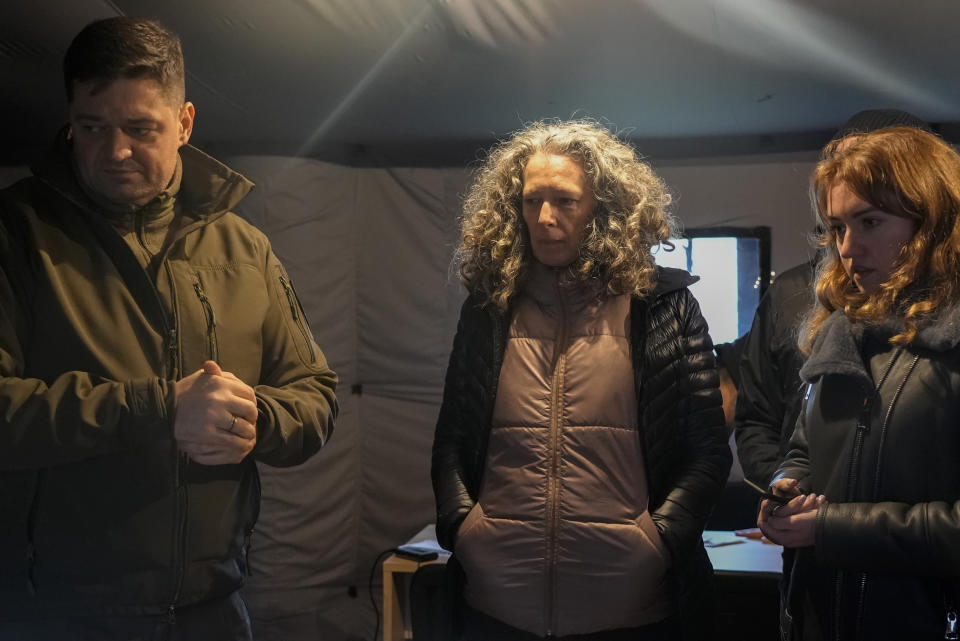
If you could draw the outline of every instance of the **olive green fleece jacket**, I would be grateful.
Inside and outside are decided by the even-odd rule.
[[[229,594],[243,583],[246,550],[259,508],[259,486],[254,459],[276,466],[297,465],[316,452],[330,436],[337,407],[334,391],[337,379],[314,342],[289,279],[264,235],[229,210],[253,187],[248,180],[192,147],[181,148],[183,173],[178,202],[189,222],[173,234],[153,279],[95,205],[83,193],[74,176],[66,140],[30,176],[0,193],[0,620],[39,616],[174,613],[177,607]],[[255,452],[239,465],[201,466],[180,453],[173,438],[174,381],[200,368],[210,358],[255,388],[259,413]]]

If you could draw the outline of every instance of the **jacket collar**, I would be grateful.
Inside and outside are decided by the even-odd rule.
[[[686,288],[700,280],[699,276],[692,275],[684,270],[673,268],[657,266],[657,283],[652,293],[652,298],[658,298],[671,292]]]
[[[860,346],[863,336],[863,325],[853,325],[843,312],[838,310],[828,317],[814,341],[811,351],[800,371],[801,378],[808,383],[826,374],[832,373],[850,376],[865,384],[868,388],[872,386],[872,380],[865,367],[860,352]]]
[[[182,173],[178,197],[193,217],[212,219],[232,209],[255,186],[248,179],[196,148],[185,144],[180,150]],[[74,203],[98,214],[101,210],[84,192],[73,169],[71,144],[66,127],[60,131],[50,151],[31,169],[36,177]]]
[[[202,151],[190,145],[184,145],[180,150],[183,167],[183,175],[181,185],[181,196],[186,198],[187,205],[195,215],[203,217],[223,213],[234,208],[254,187],[253,182]]]
[[[864,365],[860,347],[867,332],[879,337],[888,338],[898,333],[902,327],[902,318],[892,318],[879,325],[852,324],[842,311],[837,310],[827,318],[815,340],[810,354],[799,372],[804,381],[810,382],[823,375],[832,373],[848,375],[862,380],[873,385]],[[960,301],[945,308],[933,317],[920,323],[917,336],[909,347],[944,352],[960,345]]]
[[[580,281],[573,278],[568,269],[550,267],[534,260],[521,286],[521,294],[529,297],[544,309],[564,305],[570,309],[581,310],[604,297],[605,293],[603,285],[597,280]]]

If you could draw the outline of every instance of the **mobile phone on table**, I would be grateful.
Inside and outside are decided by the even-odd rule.
[[[781,496],[768,491],[759,485],[753,482],[748,479],[744,478],[744,482],[752,489],[760,494],[761,498],[766,499],[779,504],[786,504],[794,497]]]

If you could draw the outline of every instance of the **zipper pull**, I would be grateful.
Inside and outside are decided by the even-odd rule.
[[[178,366],[177,361],[177,332],[176,328],[170,328],[168,334],[168,340],[167,345],[168,355],[168,359],[170,370],[170,377],[176,379],[177,375]]]
[[[279,280],[285,292],[291,311],[294,320],[298,320],[298,313],[296,301],[291,286],[283,276],[279,276]]]
[[[176,618],[175,609],[174,605],[169,605],[167,612],[167,621],[170,626],[174,626],[176,623]]]
[[[870,416],[871,408],[871,397],[868,397],[864,400],[861,412],[858,418],[858,422],[856,428],[859,431],[869,431]]]
[[[952,608],[947,611],[946,620],[946,626],[945,633],[943,638],[947,640],[958,640],[958,618],[956,613]]]

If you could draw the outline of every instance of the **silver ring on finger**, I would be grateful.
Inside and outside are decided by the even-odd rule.
[[[235,427],[238,419],[238,415],[234,415],[230,424],[230,426],[227,431],[232,434],[234,433]]]
[[[771,517],[772,516],[777,516],[779,512],[784,506],[783,504],[776,504],[772,509],[770,512]]]

